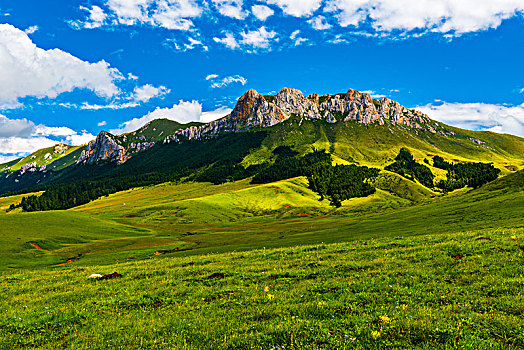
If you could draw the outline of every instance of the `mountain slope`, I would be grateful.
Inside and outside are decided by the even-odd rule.
[[[315,149],[324,149],[330,152],[338,162],[371,166],[381,168],[392,162],[401,147],[407,147],[419,161],[428,160],[436,154],[451,161],[492,162],[505,173],[524,168],[524,139],[510,135],[462,130],[432,120],[422,113],[408,109],[389,99],[373,100],[369,95],[352,90],[345,94],[304,97],[300,91],[286,88],[274,96],[263,96],[251,89],[240,98],[231,114],[219,120],[206,124],[194,123],[186,125],[163,119],[155,120],[134,132],[121,135],[113,135],[102,131],[95,140],[65,156],[57,168],[49,167],[47,173],[35,172],[20,174],[5,167],[0,180],[0,193],[28,189],[38,186],[59,184],[108,178],[114,179],[151,174],[164,174],[169,179],[179,179],[216,164],[239,164],[243,167],[271,163],[274,158],[272,151],[279,146],[290,146],[301,154],[309,153]],[[437,176],[445,176],[441,170],[433,168]]]

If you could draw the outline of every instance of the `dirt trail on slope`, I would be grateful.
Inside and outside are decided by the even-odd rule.
[[[30,245],[39,250],[45,251],[49,251],[46,249],[41,248],[39,245],[38,245],[34,243],[28,242]]]

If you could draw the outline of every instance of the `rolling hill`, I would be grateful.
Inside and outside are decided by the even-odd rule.
[[[167,348],[196,349],[271,348],[522,348],[524,344],[522,285],[524,246],[524,139],[515,136],[463,130],[445,125],[387,99],[377,100],[353,90],[343,94],[304,97],[298,90],[284,89],[274,96],[262,96],[251,90],[241,97],[231,114],[213,123],[184,125],[164,119],[155,120],[135,132],[119,135],[103,132],[86,146],[49,148],[0,166],[0,291],[4,297],[0,300],[0,348]],[[438,187],[443,179],[458,187]]]

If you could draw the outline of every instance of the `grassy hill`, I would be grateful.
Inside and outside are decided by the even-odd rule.
[[[168,136],[173,135],[178,130],[187,128],[191,126],[200,126],[204,123],[194,122],[183,124],[167,119],[162,118],[160,119],[155,119],[139,129],[133,132],[125,133],[122,135],[117,136],[123,145],[128,145],[133,142],[161,142]]]
[[[46,166],[50,166],[51,169],[56,170],[60,170],[73,164],[73,161],[63,162],[58,162],[61,160],[67,158],[67,156],[81,148],[80,146],[72,146],[61,144],[39,150],[23,158],[0,165],[0,172],[7,172],[20,170],[22,166],[35,163],[37,167]]]
[[[524,230],[520,229],[489,229],[402,237],[392,233],[376,237],[357,237],[346,243],[303,245],[293,247],[193,256],[151,255],[148,260],[123,262],[104,266],[60,266],[50,269],[12,271],[3,274],[0,284],[2,314],[0,318],[0,343],[2,347],[51,349],[58,348],[150,349],[155,348],[188,349],[238,349],[411,348],[430,349],[465,348],[522,348],[524,344],[522,281],[524,248]],[[95,280],[87,278],[94,273],[109,274],[117,271],[123,277],[109,280]]]
[[[324,242],[345,242],[350,240],[395,235],[405,236],[459,232],[500,228],[509,229],[522,227],[522,209],[524,205],[523,171],[504,177],[481,188],[440,197],[432,197],[429,192],[402,191],[402,185],[394,185],[395,190],[379,189],[374,195],[344,201],[339,209],[331,206],[327,200],[319,201],[319,196],[307,188],[305,178],[297,178],[264,185],[253,185],[245,181],[216,185],[198,183],[164,184],[116,193],[71,210],[34,213],[14,213],[0,217],[0,238],[4,240],[5,251],[0,265],[4,268],[23,267],[29,260],[33,265],[48,266],[75,258],[71,265],[106,264],[127,259],[141,259],[152,255],[157,250],[179,249],[171,253],[180,256],[297,245]],[[72,243],[69,236],[79,236],[74,232],[86,232],[95,235]],[[28,242],[37,243],[49,251],[37,251]],[[423,188],[407,180],[403,180],[406,187]],[[15,243],[17,256],[10,254],[10,246]],[[115,235],[104,229],[105,225],[114,229]],[[35,254],[40,254],[42,259],[35,259]],[[410,195],[419,197],[407,198],[406,193]]]
[[[504,135],[487,132],[475,132],[449,127],[454,135],[444,136],[399,125],[362,124],[352,121],[331,124],[324,121],[301,120],[296,117],[292,117],[284,122],[268,128],[243,132],[223,134],[217,138],[198,141],[164,144],[159,142],[149,150],[137,153],[123,165],[106,164],[82,166],[73,165],[81,149],[77,149],[49,166],[50,172],[25,174],[16,180],[4,176],[0,177],[0,193],[32,189],[36,187],[107,178],[117,179],[132,175],[140,175],[157,173],[168,174],[171,179],[179,179],[198,172],[202,169],[221,162],[238,163],[244,167],[271,162],[275,159],[272,151],[279,146],[290,146],[302,154],[308,153],[316,149],[325,149],[331,153],[335,162],[342,164],[355,164],[383,168],[392,162],[402,147],[408,148],[418,161],[428,160],[437,155],[451,161],[460,162],[492,162],[504,175],[524,168],[524,139],[510,135]],[[159,119],[154,121],[135,132],[119,136],[120,143],[159,141],[166,135],[186,126],[172,121]],[[432,168],[437,180],[445,178],[445,172],[440,169]]]
[[[0,310],[0,348],[99,348],[116,349],[173,348],[177,349],[288,348],[312,349],[327,348],[520,348],[524,346],[522,282],[524,250],[524,171],[511,173],[477,189],[463,189],[444,196],[391,172],[384,171],[374,180],[378,190],[371,196],[346,200],[336,209],[309,189],[304,176],[257,186],[246,180],[216,185],[205,183],[166,183],[114,193],[70,210],[0,215]],[[109,274],[118,271],[123,277],[109,280],[90,280],[91,273]],[[0,198],[0,207],[19,201],[20,197]],[[340,154],[336,162],[344,162]]]

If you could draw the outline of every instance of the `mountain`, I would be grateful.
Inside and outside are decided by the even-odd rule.
[[[75,162],[63,162],[63,160],[68,158],[67,156],[82,148],[78,146],[72,146],[61,143],[57,144],[57,145],[39,150],[25,157],[0,165],[0,172],[14,172],[18,171],[22,174],[29,172],[53,170],[59,170],[74,163]]]
[[[195,123],[183,124],[165,119],[158,119],[148,123],[136,131],[119,135],[113,135],[105,131],[100,132],[96,139],[90,142],[82,152],[79,157],[76,163],[76,165],[98,163],[101,161],[108,161],[122,164],[136,153],[146,150],[152,147],[155,143],[163,140],[181,129],[186,129],[192,127],[198,127],[202,125],[201,123]]]
[[[240,98],[231,114],[223,118],[199,127],[192,127],[178,130],[173,136],[167,138],[166,142],[174,141],[178,142],[181,136],[190,139],[197,139],[213,136],[223,132],[241,131],[257,127],[269,127],[284,122],[293,116],[305,120],[323,120],[330,123],[353,121],[364,124],[376,123],[380,125],[388,124],[395,125],[402,125],[442,135],[453,135],[453,133],[421,112],[409,109],[392,100],[385,98],[380,100],[372,99],[369,94],[350,89],[347,93],[332,95],[323,95],[313,94],[306,97],[299,90],[287,88],[283,88],[278,94],[263,96],[254,90],[249,90]]]
[[[217,167],[232,174],[229,179],[241,178],[253,175],[258,171],[255,167],[264,167],[273,163],[276,157],[273,151],[280,146],[290,147],[300,155],[323,149],[329,152],[336,163],[364,165],[382,169],[392,162],[401,148],[407,147],[419,162],[425,161],[438,179],[445,179],[445,171],[431,166],[431,158],[436,155],[455,162],[491,162],[505,174],[522,168],[524,164],[524,139],[511,135],[471,131],[455,128],[433,120],[421,112],[407,108],[387,98],[376,100],[369,95],[351,89],[346,93],[319,96],[314,94],[305,97],[298,89],[283,88],[278,94],[263,96],[254,90],[247,91],[238,101],[232,112],[223,118],[206,124],[198,123],[182,124],[166,119],[158,119],[133,132],[117,135],[104,131],[86,146],[72,148],[58,159],[47,159],[45,171],[24,171],[13,164],[26,164],[28,159],[8,163],[0,167],[0,193],[25,190],[45,186],[54,186],[81,181],[100,181],[133,177],[136,185],[187,177],[197,178],[211,167]],[[40,170],[42,164],[38,163],[30,169]],[[40,155],[46,152],[42,151],[35,152]]]

